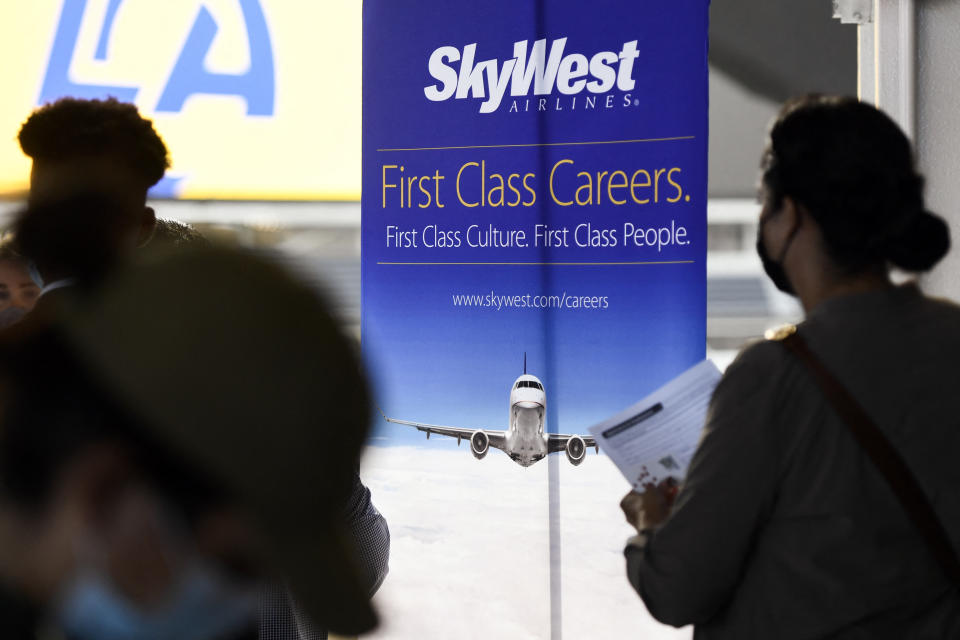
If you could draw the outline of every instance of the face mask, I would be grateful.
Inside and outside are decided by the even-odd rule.
[[[25,316],[27,312],[24,308],[16,306],[12,306],[0,312],[0,329],[4,329],[17,323]]]
[[[758,227],[756,246],[758,254],[761,260],[765,272],[774,284],[778,290],[790,295],[796,295],[783,266],[783,261],[790,244],[794,236],[796,229],[790,233],[784,245],[779,261],[774,261],[769,255],[763,241],[763,228],[767,218],[761,217],[760,223]]]
[[[255,589],[234,587],[211,569],[199,564],[186,570],[166,601],[148,610],[132,603],[114,589],[108,578],[93,571],[84,572],[77,577],[61,599],[57,619],[67,637],[78,640],[211,640],[251,628],[256,619],[258,599]]]

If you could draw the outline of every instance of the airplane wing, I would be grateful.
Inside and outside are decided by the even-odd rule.
[[[461,440],[465,440],[469,441],[472,435],[478,431],[482,431],[489,437],[489,446],[498,449],[503,450],[505,445],[505,432],[500,430],[478,429],[438,425],[395,419],[386,416],[381,410],[381,414],[385,420],[389,422],[413,427],[422,432],[426,432],[428,440],[431,434],[456,438],[459,446]]]
[[[559,434],[551,434],[548,434],[548,453],[552,453],[562,451],[566,449],[567,443],[575,435]],[[599,448],[593,436],[577,435],[576,437],[581,438],[587,448],[593,447],[598,454]]]

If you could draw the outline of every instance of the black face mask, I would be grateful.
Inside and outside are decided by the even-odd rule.
[[[785,244],[779,261],[774,261],[769,255],[763,241],[763,227],[766,220],[762,217],[758,228],[756,245],[758,254],[760,258],[765,272],[774,284],[778,290],[790,295],[796,295],[795,292],[783,267],[783,260],[795,233],[795,229],[789,236]]]

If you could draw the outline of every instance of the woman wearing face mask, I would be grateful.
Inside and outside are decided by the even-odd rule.
[[[949,250],[949,231],[943,220],[926,210],[909,143],[893,121],[873,107],[848,98],[810,97],[786,105],[772,128],[763,160],[763,202],[757,244],[766,272],[779,288],[798,297],[807,315],[804,322],[772,339],[746,348],[728,370],[714,395],[699,449],[676,499],[665,485],[627,496],[621,506],[638,532],[625,549],[629,579],[655,617],[672,625],[695,625],[695,638],[960,638],[960,566],[955,555],[960,546],[960,396],[956,391],[960,361],[960,306],[926,297],[915,284],[893,285],[890,267],[921,273],[933,267]]]
[[[14,324],[33,308],[40,294],[40,287],[31,275],[27,261],[14,250],[11,244],[7,242],[0,245],[0,329]]]

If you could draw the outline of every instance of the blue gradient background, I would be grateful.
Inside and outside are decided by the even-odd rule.
[[[362,267],[362,340],[382,408],[390,417],[473,428],[507,428],[508,392],[528,356],[528,371],[545,382],[550,432],[581,433],[590,425],[627,406],[704,357],[706,321],[707,0],[558,2],[529,3],[499,0],[476,3],[364,1]],[[480,98],[429,102],[422,89],[436,82],[426,70],[430,55],[438,46],[477,43],[476,61],[511,58],[514,41],[568,37],[564,54],[619,50],[625,41],[638,40],[639,57],[634,64],[636,106],[622,107],[623,92],[613,89],[615,107],[595,110],[568,110],[569,98],[553,92],[550,105],[560,96],[564,111],[509,113],[509,89],[496,113],[479,114]],[[582,222],[620,230],[626,220],[641,226],[669,226],[672,219],[687,229],[690,245],[657,251],[655,247],[486,249],[387,249],[385,241],[387,224],[420,228],[428,224],[464,229],[471,224],[530,229],[537,223],[572,227]],[[682,168],[679,180],[690,202],[561,207],[551,203],[546,186],[550,167],[562,157],[574,160],[576,171],[566,170],[561,189],[572,194],[577,171]],[[462,163],[483,160],[499,174],[536,172],[537,205],[529,208],[464,208],[458,203],[452,186]],[[381,164],[403,164],[406,175],[442,174],[442,209],[381,208]],[[454,308],[452,293],[500,295],[524,294],[608,296],[607,310]],[[377,261],[644,261],[693,260],[692,264],[608,266],[379,266]],[[663,138],[693,135],[689,140],[591,146],[384,152],[377,149]],[[419,432],[377,420],[376,444],[428,444]],[[433,438],[428,446],[455,447],[451,439]]]

